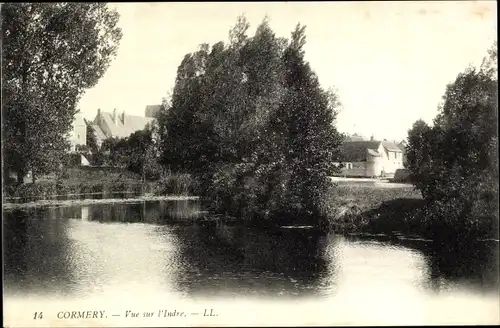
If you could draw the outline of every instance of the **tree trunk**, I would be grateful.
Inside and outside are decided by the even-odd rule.
[[[36,182],[36,177],[34,172],[32,170],[32,183],[35,184]]]

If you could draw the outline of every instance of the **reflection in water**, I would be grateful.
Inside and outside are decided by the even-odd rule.
[[[69,238],[73,241],[72,246],[75,282],[79,284],[78,291],[83,296],[90,294],[96,295],[105,294],[112,294],[116,296],[132,296],[142,292],[147,293],[151,291],[171,291],[169,284],[176,272],[175,268],[167,265],[172,262],[175,255],[175,243],[172,239],[166,240],[159,236],[170,233],[165,228],[160,235],[154,226],[137,223],[124,226],[115,224],[103,225],[96,222],[90,222],[84,226],[79,221],[69,220]]]
[[[215,296],[236,297],[295,297],[299,296],[336,297],[347,303],[371,302],[375,304],[394,304],[408,300],[419,300],[430,295],[438,296],[444,293],[462,293],[479,296],[498,289],[498,244],[483,244],[453,252],[433,249],[432,242],[391,239],[387,237],[343,237],[335,234],[321,235],[306,229],[277,229],[264,231],[234,224],[198,223],[191,220],[200,214],[200,204],[196,201],[139,202],[134,204],[101,204],[4,212],[4,225],[5,285],[7,294],[32,295],[45,294],[83,298],[93,295],[133,296],[157,293],[191,298]]]
[[[67,222],[58,218],[58,208],[49,208],[44,211],[44,215],[35,219],[38,211],[25,212],[16,210],[4,216],[4,257],[5,287],[8,292],[12,286],[12,291],[22,294],[26,292],[37,293],[47,289],[57,295],[72,294],[71,284],[74,280],[71,261],[72,255],[71,246],[68,242],[68,231]]]
[[[82,206],[81,209],[81,220],[84,221],[88,221],[89,219],[89,207],[88,205],[86,206]]]
[[[340,269],[336,279],[339,286],[339,295],[348,299],[352,299],[359,304],[364,303],[370,303],[372,307],[381,305],[388,306],[403,302],[409,303],[424,296],[428,280],[428,269],[423,255],[419,252],[404,247],[400,247],[377,241],[347,240],[343,238],[341,245],[337,251],[338,264]]]
[[[178,200],[174,201],[139,201],[135,203],[124,203],[102,204],[89,205],[66,207],[60,207],[59,209],[62,217],[69,218],[94,221],[105,223],[113,222],[132,223],[140,222],[158,224],[163,224],[180,220],[185,220],[198,217],[200,212],[200,206],[197,200]]]
[[[181,274],[176,277],[179,288],[192,296],[234,296],[239,295],[280,296],[309,295],[318,291],[321,287],[319,281],[328,271],[328,264],[324,254],[323,237],[304,231],[279,230],[270,232],[258,231],[235,225],[225,225],[208,224],[204,225],[194,225],[173,230],[174,234],[184,242],[178,245],[181,258],[182,266]]]
[[[480,291],[484,293],[490,293],[498,295],[499,289],[499,253],[498,242],[481,242],[456,249],[440,249],[432,248],[427,254],[427,259],[430,270],[431,279],[433,283],[433,287],[436,292],[447,290],[459,286]]]

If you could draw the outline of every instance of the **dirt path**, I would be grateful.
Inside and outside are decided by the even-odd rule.
[[[331,181],[338,183],[341,185],[350,185],[358,187],[367,187],[390,188],[411,188],[414,186],[407,183],[399,183],[391,182],[387,179],[365,178],[352,178],[334,177],[330,177]]]

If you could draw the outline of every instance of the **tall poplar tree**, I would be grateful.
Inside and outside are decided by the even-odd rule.
[[[231,30],[228,45],[220,42],[211,47],[203,44],[197,52],[186,55],[179,68],[171,104],[161,121],[163,162],[175,169],[194,174],[201,183],[201,191],[214,211],[246,219],[286,217],[290,219],[307,216],[308,220],[319,215],[319,207],[329,182],[328,177],[334,170],[333,164],[340,138],[334,126],[337,102],[336,96],[323,90],[314,74],[304,59],[303,47],[305,42],[304,29],[300,27],[293,33],[291,42],[274,34],[266,17],[251,38],[246,35],[249,25],[242,15]]]
[[[22,182],[25,175],[31,169],[34,182],[36,176],[54,169],[68,148],[68,136],[79,99],[85,90],[96,85],[105,72],[115,54],[122,34],[117,25],[119,14],[103,3],[9,3],[2,5],[1,11],[2,25],[2,89],[3,102],[2,111],[3,152],[4,164],[9,170],[17,173],[18,182]]]

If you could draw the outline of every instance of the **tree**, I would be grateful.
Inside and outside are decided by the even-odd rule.
[[[332,172],[336,149],[340,140],[334,124],[338,102],[335,94],[323,90],[309,66],[303,59],[304,29],[300,28],[293,34],[291,46],[285,38],[277,37],[270,27],[268,17],[259,25],[253,37],[247,37],[248,23],[242,15],[231,30],[229,44],[219,42],[212,46],[201,45],[197,52],[185,56],[179,67],[171,104],[165,114],[159,118],[161,140],[162,162],[173,169],[194,174],[200,182],[202,196],[209,198],[213,210],[244,218],[267,218],[294,213],[297,218],[309,213],[309,219],[319,213],[320,198],[328,183],[327,175]],[[296,199],[291,200],[291,195],[297,195]]]
[[[128,140],[125,138],[109,137],[104,140],[101,146],[101,152],[103,156],[103,164],[116,167],[127,167],[129,162]]]
[[[306,42],[305,27],[298,24],[296,28],[292,33],[290,44],[285,51],[283,58],[285,65],[287,92],[281,107],[276,124],[277,131],[284,132],[285,138],[282,151],[285,155],[287,165],[290,171],[290,197],[296,200],[301,214],[306,213],[312,217],[319,217],[320,202],[329,185],[328,177],[337,169],[334,165],[335,159],[339,157],[338,151],[342,138],[333,125],[339,104],[337,96],[332,91],[327,92],[322,89],[316,76],[304,58],[304,52],[303,48]]]
[[[119,15],[116,11],[110,10],[105,3],[10,3],[2,5],[2,82],[3,105],[2,109],[4,148],[4,165],[18,174],[18,182],[22,181],[27,172],[31,169],[34,182],[37,175],[51,170],[59,163],[69,145],[67,138],[79,99],[85,90],[96,85],[105,72],[116,52],[122,34],[117,25]]]
[[[95,133],[95,129],[93,127],[90,122],[87,122],[86,127],[86,140],[87,146],[90,151],[93,155],[97,154],[99,150]]]
[[[139,173],[145,180],[145,169],[146,161],[148,153],[152,146],[152,140],[151,131],[147,129],[137,131],[128,137],[127,141],[128,165],[128,169],[133,172]]]
[[[497,63],[498,57],[498,48],[497,41],[495,40],[492,46],[488,51],[488,55],[484,58],[482,64],[480,68],[481,72],[492,79],[497,79],[498,75]]]
[[[412,127],[408,132],[408,145],[406,149],[407,167],[410,172],[410,178],[413,184],[423,193],[424,197],[430,196],[433,193],[426,190],[433,187],[429,182],[431,180],[431,168],[432,170],[431,161],[431,149],[433,142],[431,139],[432,130],[427,123],[422,120],[419,120],[414,123]]]
[[[498,81],[496,75],[491,72],[496,72],[496,54],[491,50],[479,69],[469,68],[464,72],[459,74],[453,83],[449,84],[443,97],[443,103],[432,127],[417,121],[409,132],[409,143],[407,148],[408,164],[413,182],[431,204],[431,215],[436,216],[436,222],[450,222],[449,226],[460,232],[475,231],[481,224],[488,231],[496,215],[498,200],[498,141],[497,130],[498,108]]]

